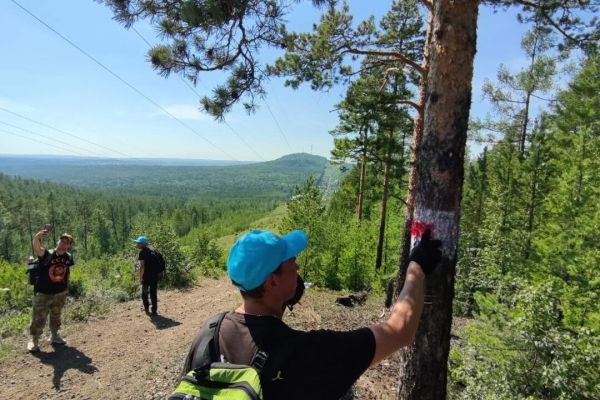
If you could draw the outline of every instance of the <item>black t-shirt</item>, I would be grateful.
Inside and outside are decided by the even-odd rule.
[[[144,270],[143,281],[157,280],[158,275],[153,264],[152,256],[152,252],[150,248],[146,247],[139,251],[139,255],[138,258],[140,261],[144,261]]]
[[[375,352],[375,339],[371,330],[367,328],[343,332],[326,330],[300,331],[291,328],[278,318],[267,316],[256,316],[232,312],[227,314],[221,325],[220,336],[220,350],[226,362],[237,364],[250,365],[258,347],[269,355],[261,375],[261,383],[265,400],[287,399],[335,400],[343,396],[372,362]],[[193,359],[198,340],[195,340],[184,367],[186,372],[196,367]]]
[[[70,267],[74,265],[73,257],[68,253],[64,253],[61,255],[57,255],[54,250],[51,251],[45,250],[44,255],[39,258],[39,275],[37,283],[34,287],[34,291],[37,293],[54,294],[62,292],[67,289],[70,272]]]

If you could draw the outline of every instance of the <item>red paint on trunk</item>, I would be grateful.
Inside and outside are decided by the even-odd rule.
[[[435,238],[435,226],[434,224],[430,224],[420,221],[413,221],[411,229],[411,233],[412,237],[421,237],[426,230],[430,230],[431,232],[431,238]]]

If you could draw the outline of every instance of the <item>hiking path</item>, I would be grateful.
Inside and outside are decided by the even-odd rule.
[[[149,317],[143,311],[140,300],[133,300],[115,305],[109,313],[85,322],[65,323],[62,331],[68,344],[62,346],[51,346],[46,339],[40,342],[41,352],[29,355],[25,349],[25,338],[22,339],[22,349],[13,357],[0,363],[0,399],[127,399],[138,400],[165,399],[174,389],[182,364],[191,342],[204,321],[216,312],[235,309],[240,301],[239,293],[227,279],[203,279],[193,287],[183,290],[159,291],[159,316]],[[381,310],[379,301],[354,309],[348,309],[334,304],[335,294],[326,291],[320,292],[309,290],[305,298],[292,314],[284,317],[286,322],[297,329],[350,329],[368,325],[378,318]],[[397,367],[393,359],[363,374],[357,385],[357,399],[393,399]]]

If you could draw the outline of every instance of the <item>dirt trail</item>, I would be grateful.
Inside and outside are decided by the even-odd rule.
[[[133,301],[117,305],[111,313],[103,318],[87,323],[65,326],[68,344],[64,346],[52,346],[42,343],[40,354],[30,355],[25,352],[15,359],[4,363],[0,366],[0,399],[144,399],[163,398],[172,391],[177,374],[193,337],[204,320],[218,310],[235,308],[240,296],[226,280],[207,280],[186,291],[159,291],[159,316],[152,319],[143,313],[140,301]]]
[[[117,305],[107,316],[85,323],[67,324],[64,329],[68,345],[51,347],[46,341],[41,346],[41,352],[35,355],[28,354],[25,350],[13,359],[0,364],[0,399],[163,399],[172,392],[185,355],[198,329],[209,316],[221,310],[233,310],[239,303],[239,294],[228,281],[224,280],[203,280],[196,286],[186,291],[159,291],[159,316],[152,319],[142,312],[141,301],[131,301]],[[324,291],[309,291],[303,304],[284,320],[292,326],[302,329],[314,329],[325,328],[342,330],[367,325],[377,319],[381,310],[378,300],[357,309],[348,309],[332,304],[336,294]],[[397,369],[394,359],[366,372],[358,382],[356,399],[392,399]]]

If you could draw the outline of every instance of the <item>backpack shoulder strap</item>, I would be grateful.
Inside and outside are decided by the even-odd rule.
[[[222,312],[215,315],[208,320],[201,332],[197,347],[194,351],[194,359],[192,369],[197,370],[205,368],[214,362],[221,362],[220,355],[219,335],[222,322],[228,312]],[[250,364],[260,375],[265,365],[269,354],[259,347]]]
[[[265,365],[268,358],[268,353],[263,350],[259,348],[253,358],[251,365],[259,374],[261,373]]]
[[[54,249],[49,249],[47,250],[48,254],[46,257],[42,256],[43,258],[38,257],[38,261],[40,266],[45,266],[50,263],[50,262],[55,251]]]
[[[209,325],[209,329],[213,332],[213,339],[211,349],[211,358],[216,361],[220,363],[220,353],[219,338],[219,334],[222,322],[227,312],[220,312]]]
[[[214,362],[220,362],[220,349],[218,336],[221,324],[227,312],[221,312],[211,317],[202,328],[196,341],[196,348],[192,350],[193,352],[193,363],[191,363],[191,368],[193,370],[207,366]]]

